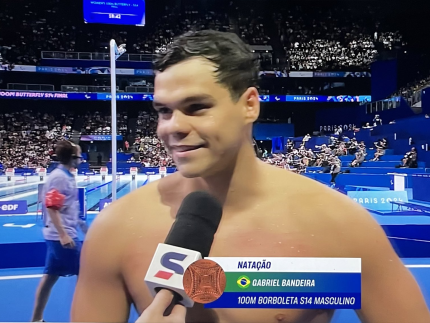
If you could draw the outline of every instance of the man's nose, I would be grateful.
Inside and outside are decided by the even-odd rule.
[[[186,115],[179,110],[174,110],[171,117],[169,120],[166,120],[163,128],[168,134],[175,135],[186,135],[190,132],[191,128],[189,117],[190,119],[190,117]]]

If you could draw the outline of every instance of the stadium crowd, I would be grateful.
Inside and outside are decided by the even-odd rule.
[[[113,37],[119,44],[126,43],[128,53],[152,54],[163,49],[174,37],[190,29],[211,29],[235,32],[251,45],[272,46],[274,59],[270,51],[256,52],[256,57],[265,69],[296,70],[363,70],[368,68],[378,50],[388,50],[401,47],[406,44],[399,32],[380,21],[383,16],[376,6],[359,6],[353,10],[329,5],[292,5],[285,9],[274,10],[270,5],[264,5],[234,0],[230,1],[230,8],[221,7],[203,10],[195,6],[185,5],[180,9],[173,4],[166,5],[163,12],[158,12],[156,23],[149,24],[143,28],[118,28],[113,25],[100,25],[84,24],[78,2],[50,0],[42,1],[29,0],[24,3],[20,1],[7,1],[0,12],[0,52],[4,64],[40,65],[41,51],[86,52],[107,52],[108,41]]]
[[[366,69],[373,60],[379,49],[389,50],[406,45],[399,31],[380,32],[381,26],[376,21],[377,14],[374,7],[363,4],[362,8],[355,10],[341,6],[331,7],[323,5],[311,6],[296,6],[282,10],[274,15],[281,41],[287,54],[288,70],[349,70],[359,68]],[[366,15],[359,15],[362,11],[366,11]]]
[[[402,87],[397,91],[388,97],[388,98],[401,96],[406,99],[408,99],[412,97],[421,90],[429,86],[430,86],[430,76],[428,76],[424,78],[407,84],[406,86]]]
[[[69,1],[47,0],[42,1],[7,1],[0,12],[0,63],[40,65],[41,51],[89,52],[106,51],[108,42],[112,37],[120,44],[127,44],[127,53],[152,54],[163,49],[176,36],[190,29],[210,29],[235,32],[250,45],[272,46],[274,54],[262,52],[255,53],[262,67],[286,71],[303,70],[366,70],[379,50],[392,50],[407,45],[400,32],[385,22],[377,5],[368,6],[359,4],[353,9],[341,6],[315,5],[310,6],[299,3],[275,10],[270,5],[231,0],[228,7],[214,8],[203,10],[193,5],[186,5],[180,8],[172,1],[156,17],[157,22],[142,28],[119,28],[112,25],[101,26],[83,23],[80,3]],[[67,137],[73,123],[73,117],[64,115],[59,118],[55,116],[36,114],[27,111],[0,115],[1,146],[0,162],[7,167],[20,167],[45,166],[49,164],[55,140]],[[339,165],[338,156],[347,153],[356,154],[357,166],[366,154],[364,146],[356,151],[349,146],[355,144],[353,140],[349,142],[334,142],[314,153],[304,144],[296,149],[288,148],[285,154],[263,154],[263,160],[271,164],[303,172],[307,166]],[[173,166],[173,162],[156,136],[156,114],[141,112],[138,117],[132,146],[125,146],[125,151],[137,154],[132,158],[147,166]],[[81,131],[82,135],[95,134],[110,134],[110,118],[97,112],[79,116],[85,120]],[[118,133],[130,138],[131,130],[126,114],[119,114],[118,119]],[[409,95],[429,82],[429,78],[399,90],[400,95]],[[311,87],[299,87],[300,94],[311,94],[315,90]],[[384,150],[377,145],[375,159],[380,157]]]
[[[56,142],[60,140],[71,138],[73,124],[76,119],[81,118],[85,120],[81,129],[81,135],[111,135],[110,117],[99,112],[89,113],[82,115],[37,113],[31,110],[25,110],[21,112],[0,113],[0,163],[4,169],[9,168],[30,168],[47,167],[54,160],[53,156]],[[167,153],[162,144],[156,135],[156,117],[155,113],[140,112],[136,124],[136,132],[134,144],[126,148],[125,152],[133,154],[132,161],[138,161],[145,167],[174,166],[173,160]],[[128,134],[127,114],[121,111],[118,115],[118,133],[124,136]],[[126,137],[124,141],[128,143]]]
[[[172,158],[166,151],[160,140],[156,136],[157,117],[155,113],[150,113],[142,111],[139,114],[137,122],[136,137],[134,144],[134,149],[139,155],[139,160],[146,168],[151,166],[158,167],[163,166],[168,167],[175,166]]]
[[[88,112],[82,117],[85,122],[80,134],[87,135],[111,135],[111,115],[106,116],[97,111],[93,113]],[[127,114],[123,113],[118,113],[117,120],[117,133],[120,135],[127,136]]]
[[[349,139],[342,137],[338,137],[330,136],[330,144],[324,144],[320,146],[315,146],[316,150],[306,147],[306,143],[311,138],[308,134],[297,148],[291,139],[286,144],[284,153],[277,153],[269,154],[266,150],[263,154],[262,159],[267,163],[275,166],[293,171],[298,173],[302,173],[306,171],[307,167],[322,167],[322,172],[340,172],[341,162],[338,156],[352,155],[356,156],[352,162],[349,167],[359,167],[364,160],[367,152],[364,142],[358,142],[355,138]]]
[[[55,142],[65,139],[70,139],[72,135],[72,129],[75,121],[84,117],[85,121],[82,125],[81,135],[106,135],[111,133],[110,124],[110,117],[99,112],[89,113],[83,115],[68,113],[51,114],[36,112],[29,110],[25,110],[18,112],[0,113],[0,163],[4,169],[9,168],[30,168],[47,167],[54,159]],[[354,138],[350,139],[343,135],[336,133],[331,136],[328,144],[313,147],[308,144],[310,136],[306,135],[300,143],[287,142],[283,153],[272,153],[260,147],[254,142],[257,156],[267,163],[272,165],[299,173],[305,172],[308,167],[321,167],[320,172],[340,173],[341,165],[340,156],[351,155],[355,156],[349,167],[359,167],[363,162],[368,154],[368,149],[363,142],[359,142]],[[175,167],[174,161],[156,135],[157,117],[155,112],[140,111],[136,121],[136,125],[129,125],[127,114],[123,112],[118,113],[119,127],[124,137],[124,148],[118,151],[130,154],[129,162],[137,162],[146,167]],[[417,168],[417,156],[416,149],[411,149],[400,162],[399,167]],[[390,144],[385,138],[374,143],[372,161],[378,161]],[[134,137],[130,137],[132,132],[128,127],[135,128]],[[131,145],[127,144],[130,138],[134,138]],[[375,126],[381,123],[375,122]]]
[[[70,125],[73,123],[73,117],[65,114],[57,115],[43,114],[29,110],[25,110],[21,112],[3,113],[0,114],[0,162],[4,168],[30,168],[47,167],[51,161],[51,158],[54,153],[55,143],[58,141],[68,137],[71,129]]]

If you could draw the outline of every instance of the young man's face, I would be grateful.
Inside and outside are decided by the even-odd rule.
[[[247,125],[253,122],[258,116],[259,110],[258,93],[255,89],[249,88],[237,103],[232,100],[229,91],[218,83],[214,75],[215,68],[209,61],[199,58],[194,58],[175,65],[156,75],[154,94],[154,106],[159,115],[157,132],[158,136],[164,143],[167,149],[172,155],[174,161],[182,175],[189,178],[210,176],[225,168],[229,164],[233,162],[237,153],[245,141]]]

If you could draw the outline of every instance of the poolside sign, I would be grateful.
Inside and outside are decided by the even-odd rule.
[[[28,210],[27,201],[25,200],[19,200],[15,201],[6,201],[0,202],[0,215],[6,215],[23,214],[27,214]]]
[[[368,209],[378,211],[392,211],[394,205],[390,202],[408,202],[408,197],[406,191],[397,191],[387,190],[385,191],[348,191],[347,195],[362,206]]]

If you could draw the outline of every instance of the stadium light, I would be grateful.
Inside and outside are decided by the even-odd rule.
[[[117,45],[113,38],[110,42],[110,57],[111,91],[111,144],[112,156],[111,160],[112,170],[112,201],[116,200],[116,192],[117,157],[117,123],[116,90],[116,60],[122,55],[126,52],[126,44]]]

